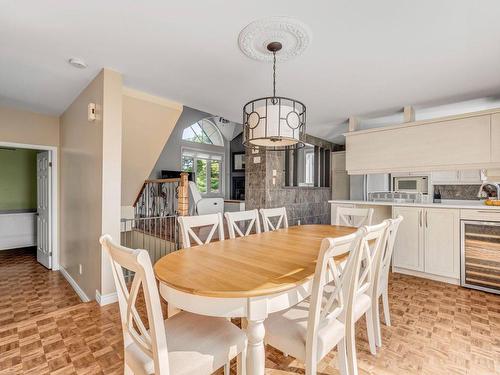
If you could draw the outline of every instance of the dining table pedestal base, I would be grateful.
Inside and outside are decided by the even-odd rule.
[[[265,367],[265,348],[264,343],[265,333],[264,320],[249,320],[246,330],[248,339],[247,358],[247,375],[264,375]]]

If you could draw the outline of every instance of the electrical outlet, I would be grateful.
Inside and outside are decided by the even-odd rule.
[[[79,264],[79,274],[82,275],[83,273],[83,265],[81,264]]]

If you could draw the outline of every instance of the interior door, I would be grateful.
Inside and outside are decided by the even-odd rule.
[[[395,244],[393,262],[393,266],[418,271],[424,271],[423,246],[423,211],[421,208],[409,207],[394,207],[394,216],[400,215],[404,218],[400,225]]]
[[[51,237],[51,156],[49,151],[42,151],[37,154],[37,261],[46,267],[50,269],[52,264],[51,263],[52,244]]]

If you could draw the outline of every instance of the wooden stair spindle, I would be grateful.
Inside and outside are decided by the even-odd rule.
[[[181,175],[179,184],[178,189],[178,216],[187,216],[189,212],[189,203],[188,180],[188,173],[184,172]]]

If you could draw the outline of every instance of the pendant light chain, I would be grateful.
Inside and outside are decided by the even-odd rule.
[[[274,51],[273,54],[273,98],[276,98],[276,51]]]
[[[277,70],[277,52],[281,51],[282,45],[279,41],[268,43],[267,49],[272,55],[273,69],[272,96],[256,99],[245,104],[243,107],[244,147],[261,147],[265,149],[276,151],[288,151],[291,147],[298,148],[305,146],[303,141],[306,129],[306,108],[304,104],[297,100],[285,97],[277,96],[276,90]]]

